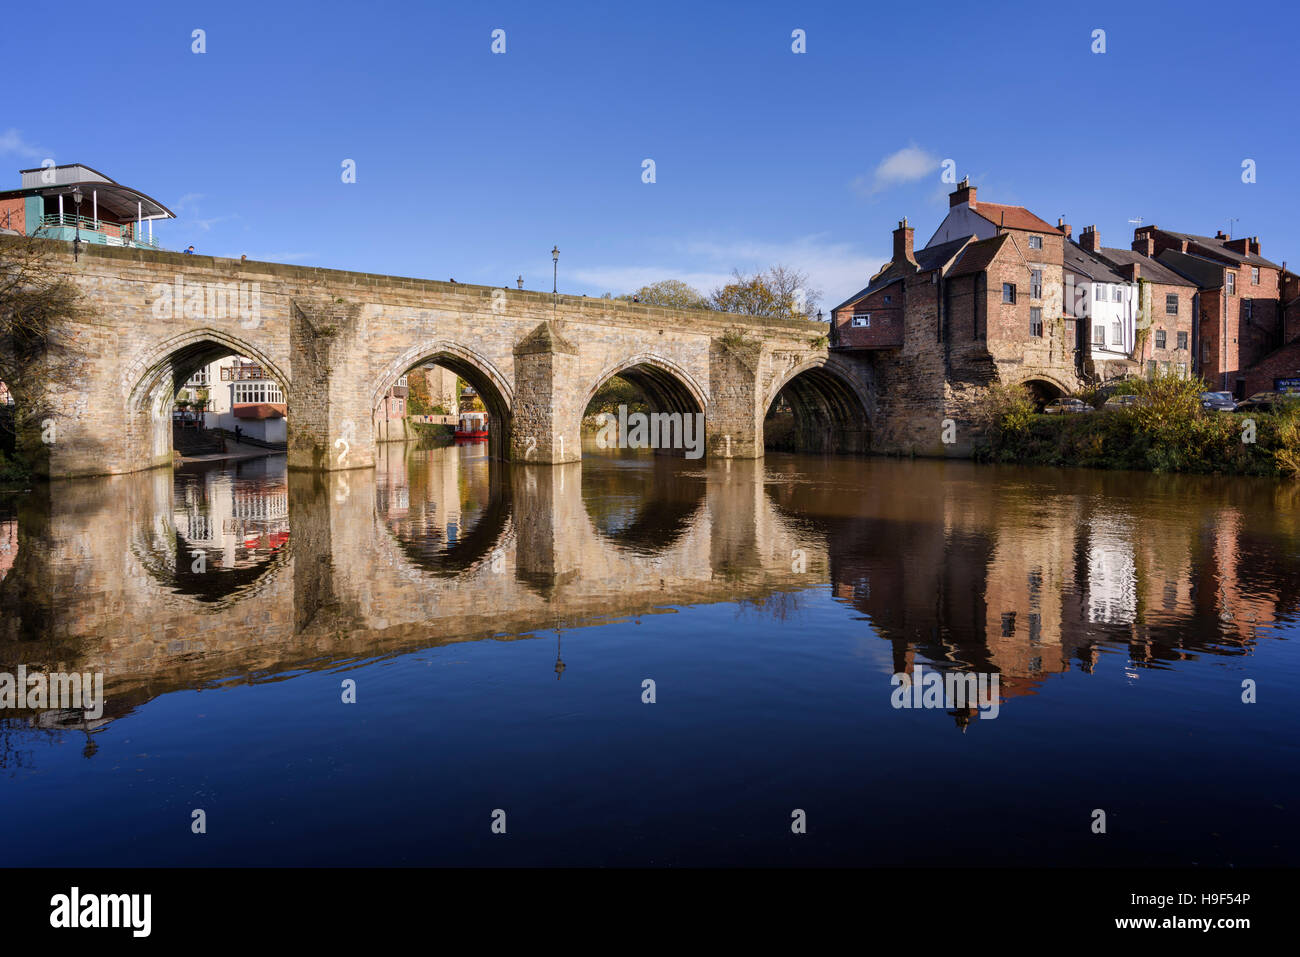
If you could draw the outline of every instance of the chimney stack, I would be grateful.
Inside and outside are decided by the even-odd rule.
[[[1099,251],[1100,247],[1099,238],[1095,224],[1086,227],[1082,230],[1079,240],[1079,245],[1086,250],[1095,253]]]
[[[1058,217],[1058,229],[1064,234],[1067,239],[1071,237],[1072,233],[1072,225],[1064,223],[1063,217]]]
[[[1136,283],[1140,277],[1140,264],[1136,263],[1127,263],[1121,265],[1116,271],[1130,283]]]
[[[1229,238],[1228,235],[1221,230],[1216,231],[1215,239],[1220,240],[1225,240]]]
[[[966,204],[973,210],[977,209],[976,188],[969,185],[969,177],[964,177],[955,190],[950,195],[950,208]]]
[[[1134,239],[1131,245],[1131,249],[1149,258],[1155,258],[1155,244],[1153,235],[1154,227],[1140,227],[1134,230]]]
[[[893,263],[896,265],[906,261],[916,266],[916,262],[913,252],[914,230],[909,224],[905,216],[893,234]]]

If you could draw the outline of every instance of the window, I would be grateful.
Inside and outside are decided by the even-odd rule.
[[[1252,267],[1251,272],[1251,279],[1252,285],[1258,285],[1260,278],[1260,269],[1257,267]]]
[[[1122,346],[1124,341],[1123,336],[1123,326],[1122,322],[1114,322],[1112,325],[1112,345]]]
[[[1178,315],[1178,298],[1177,294],[1166,294],[1166,315]]]
[[[1031,235],[1029,238],[1029,249],[1040,250],[1043,248],[1043,240],[1042,236],[1036,235]]]
[[[1245,320],[1251,320],[1253,317],[1253,300],[1246,299],[1248,300],[1243,300],[1243,312]]]
[[[1093,284],[1094,294],[1094,299],[1097,301],[1103,301],[1105,298],[1105,284],[1095,283]]]
[[[892,303],[892,295],[885,295],[883,298],[883,304],[888,305]]]
[[[1166,331],[1163,329],[1157,329],[1155,332],[1155,348],[1161,349],[1165,349],[1167,340],[1166,335]]]
[[[853,327],[866,328],[870,326],[870,314],[853,314],[851,324]]]
[[[1177,344],[1176,349],[1185,350],[1188,348],[1188,332],[1177,332],[1176,337]]]
[[[232,403],[237,404],[260,403],[284,403],[283,393],[277,384],[268,380],[250,382],[238,382],[232,386]]]
[[[1203,343],[1202,348],[1202,363],[1209,363],[1211,359],[1211,351],[1209,343]]]
[[[408,377],[405,375],[403,375],[398,378],[396,385],[399,387],[408,387]]]
[[[1093,328],[1093,344],[1096,346],[1105,346],[1105,329],[1104,325],[1095,325]]]
[[[1118,303],[1122,301],[1122,287],[1118,285],[1112,286],[1112,301]]]
[[[1030,312],[1030,335],[1033,337],[1043,337],[1042,309],[1037,307],[1031,307]]]
[[[1016,303],[1016,285],[1013,283],[1002,283],[1002,303]]]
[[[1235,295],[1235,281],[1236,277],[1234,272],[1226,272],[1226,291],[1229,296]]]
[[[1076,334],[1076,320],[1072,318],[1066,318],[1064,324],[1064,330],[1067,343],[1073,346]]]
[[[1042,299],[1042,269],[1033,269],[1031,272],[1031,299]]]

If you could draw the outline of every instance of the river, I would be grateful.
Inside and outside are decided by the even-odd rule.
[[[1268,480],[1008,468],[962,462],[771,455],[761,462],[699,461],[590,450],[580,465],[509,467],[487,460],[484,445],[428,450],[388,443],[375,470],[317,475],[286,472],[282,458],[62,484],[0,501],[0,672],[102,674],[103,709],[0,709],[0,864],[21,865],[445,864],[450,865],[1290,865],[1297,849],[1300,486]],[[986,699],[926,701],[924,673],[971,677]]]

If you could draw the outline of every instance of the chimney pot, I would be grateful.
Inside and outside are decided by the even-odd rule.
[[[906,262],[916,265],[913,251],[914,229],[909,225],[906,216],[900,222],[898,227],[893,234],[893,245],[894,249],[893,260],[895,264]]]
[[[968,177],[964,177],[957,187],[950,195],[950,208],[966,204],[972,209],[977,209],[977,191],[975,187],[970,186]]]

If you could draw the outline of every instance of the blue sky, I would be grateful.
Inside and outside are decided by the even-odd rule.
[[[536,4],[312,3],[287,8],[270,4],[63,4],[56,19],[32,3],[6,11],[8,95],[0,127],[0,183],[47,158],[91,166],[162,201],[180,216],[155,233],[168,248],[437,279],[550,289],[552,244],[561,248],[559,289],[576,294],[622,293],[659,278],[682,278],[707,291],[732,271],[783,262],[807,270],[831,306],[852,292],[889,256],[891,228],[906,214],[923,245],[948,208],[939,163],[950,158],[990,201],[1025,205],[1050,222],[1097,223],[1104,245],[1129,247],[1134,219],[1191,232],[1257,234],[1265,257],[1300,266],[1295,173],[1300,127],[1294,120],[1297,8],[1288,4],[977,4],[751,3]],[[491,53],[492,30],[506,30],[506,53]],[[206,54],[191,53],[194,29],[206,31]],[[1256,160],[1257,182],[1241,182],[1244,159]],[[805,30],[807,53],[791,52],[794,29]],[[356,183],[341,182],[343,160],[356,161]],[[1092,53],[1094,29],[1106,30],[1106,53]],[[656,183],[641,182],[644,159],[654,159]]]

